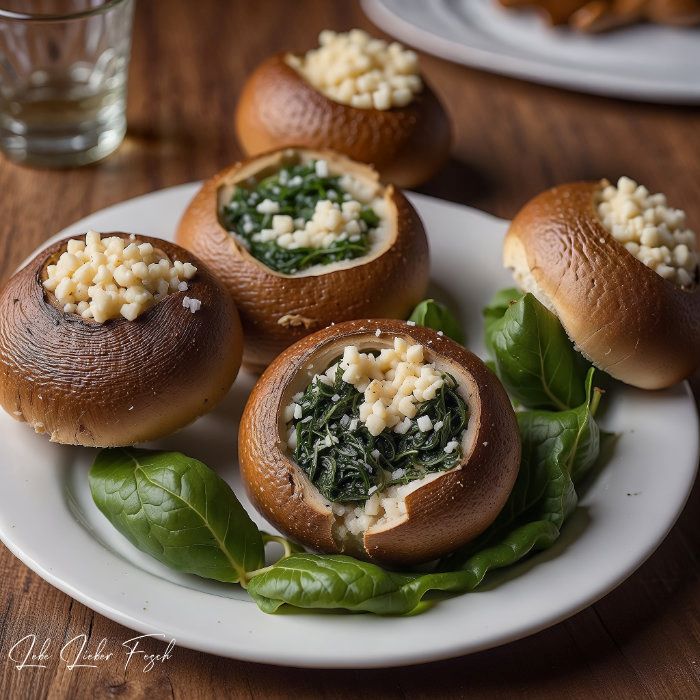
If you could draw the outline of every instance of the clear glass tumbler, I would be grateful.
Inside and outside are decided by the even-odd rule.
[[[122,141],[126,130],[126,93],[133,10],[133,0],[0,0],[0,150],[12,161],[42,167],[64,167],[92,163],[112,153]]]

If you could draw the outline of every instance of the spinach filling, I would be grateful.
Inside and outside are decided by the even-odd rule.
[[[452,375],[444,373],[445,382],[434,398],[417,404],[417,412],[408,431],[402,435],[388,428],[374,438],[359,419],[359,407],[365,397],[354,386],[342,380],[343,371],[339,366],[333,384],[325,384],[317,379],[308,386],[297,404],[301,407],[301,417],[291,422],[297,436],[294,459],[325,498],[333,502],[364,502],[375,492],[394,485],[405,484],[434,472],[447,470],[457,465],[462,458],[461,437],[468,420],[466,403],[456,391],[457,382]],[[433,424],[442,423],[440,429],[421,432],[416,422],[420,416],[429,416]],[[446,445],[455,439],[461,444],[451,452],[445,452]],[[356,429],[350,430],[352,419],[356,419]],[[392,476],[398,470],[403,470],[403,474]]]
[[[231,232],[237,234],[255,258],[276,272],[293,274],[319,264],[323,265],[365,256],[370,250],[370,233],[379,226],[380,219],[370,206],[363,205],[360,216],[360,233],[344,239],[335,241],[326,248],[302,247],[291,249],[280,246],[275,240],[265,241],[253,240],[255,234],[272,227],[273,214],[259,212],[256,207],[267,198],[278,204],[277,214],[288,215],[297,220],[302,219],[305,223],[312,219],[317,201],[328,200],[340,204],[353,198],[340,186],[340,176],[319,176],[316,167],[317,160],[283,167],[277,172],[248,187],[242,184],[237,185],[231,199],[223,208],[221,216],[223,225]]]

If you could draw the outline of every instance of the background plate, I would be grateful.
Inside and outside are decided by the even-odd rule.
[[[492,72],[581,91],[624,98],[666,103],[697,104],[700,99],[700,28],[672,28],[655,25],[639,25],[599,35],[587,35],[564,28],[550,28],[537,13],[507,11],[490,0],[363,0],[363,8],[371,20],[388,33],[413,46],[446,59]]]
[[[607,397],[603,426],[620,434],[613,458],[592,482],[555,546],[521,565],[495,575],[476,592],[442,601],[422,615],[407,618],[299,613],[264,615],[239,587],[218,584],[173,572],[135,549],[111,527],[91,501],[86,475],[96,450],[54,445],[3,413],[0,417],[2,488],[0,492],[0,539],[27,565],[52,584],[102,614],[142,633],[162,633],[180,645],[234,658],[285,665],[316,667],[378,667],[422,662],[477,651],[525,636],[570,616],[604,595],[636,569],[658,546],[680,513],[694,480],[698,459],[698,429],[694,403],[685,384],[669,390],[651,393],[620,387]],[[495,290],[511,283],[508,275],[500,266],[500,251],[506,223],[481,212],[423,196],[411,195],[429,231],[432,259],[432,278],[441,284],[432,291],[459,309],[472,348],[482,353],[480,309]],[[254,377],[242,372],[226,400],[216,411],[157,444],[161,447],[180,450],[206,462],[228,480],[249,512],[254,512],[239,484],[236,460],[237,423]],[[127,230],[171,239],[178,217],[199,185],[193,183],[149,194],[98,212],[66,229],[61,235],[97,230]]]

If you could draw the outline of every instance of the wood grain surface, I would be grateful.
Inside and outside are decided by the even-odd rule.
[[[351,698],[373,695],[380,697],[668,698],[700,698],[700,488],[696,487],[680,520],[658,550],[640,570],[601,601],[563,623],[517,643],[467,657],[395,671],[309,671],[245,664],[176,647],[172,658],[145,674],[134,664],[125,673],[121,656],[94,669],[68,670],[54,659],[43,669],[16,670],[6,656],[13,642],[32,632],[61,644],[80,634],[88,634],[92,648],[104,637],[116,645],[134,635],[49,586],[0,546],[0,698],[87,697],[109,698],[306,697]],[[0,271],[3,280],[44,238],[96,209],[146,192],[208,176],[240,155],[232,129],[234,105],[247,72],[272,51],[310,47],[321,29],[373,28],[354,2],[262,0],[140,0],[137,7],[129,93],[129,135],[118,152],[101,164],[77,170],[47,171],[25,169],[0,160]],[[477,72],[425,56],[423,70],[449,107],[456,135],[451,163],[422,191],[510,218],[532,194],[563,181],[630,174],[654,190],[666,191],[673,205],[684,207],[696,228],[700,227],[700,117],[697,109],[638,104],[575,94]],[[148,648],[156,654],[165,646],[155,641]]]

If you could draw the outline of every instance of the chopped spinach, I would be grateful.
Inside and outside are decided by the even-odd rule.
[[[448,374],[443,375],[445,382],[434,398],[417,404],[417,413],[406,433],[402,435],[387,428],[375,438],[359,419],[359,407],[364,397],[354,386],[342,380],[343,370],[338,366],[334,382],[328,385],[317,379],[309,385],[297,403],[301,409],[301,417],[292,422],[296,434],[295,461],[324,496],[332,502],[365,502],[373,492],[389,486],[408,483],[429,473],[447,470],[458,464],[462,456],[461,445],[448,453],[444,449],[449,442],[459,439],[468,422],[466,402],[457,394],[455,378]],[[420,416],[429,416],[433,425],[443,423],[437,430],[421,432],[416,422]]]
[[[272,270],[286,274],[294,274],[315,265],[323,265],[365,256],[371,247],[370,233],[379,225],[379,217],[371,207],[364,205],[360,215],[360,233],[341,240],[336,240],[326,248],[302,247],[290,249],[281,246],[274,240],[262,241],[254,239],[256,234],[271,227],[273,214],[258,211],[258,205],[267,199],[278,204],[278,213],[306,223],[312,218],[317,202],[327,200],[340,204],[352,198],[340,184],[341,177],[334,175],[322,176],[317,173],[316,160],[283,167],[277,172],[251,184],[241,183],[237,185],[230,200],[223,208],[221,215],[222,224],[242,241],[252,255]]]

